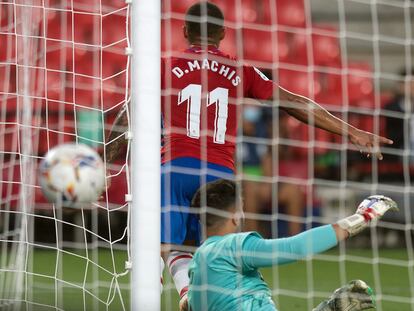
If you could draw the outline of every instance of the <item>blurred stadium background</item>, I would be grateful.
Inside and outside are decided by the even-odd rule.
[[[324,295],[352,278],[365,279],[377,292],[378,310],[414,310],[413,195],[411,180],[414,169],[414,136],[412,118],[414,99],[413,65],[414,61],[414,2],[407,0],[372,1],[364,0],[211,0],[222,8],[225,14],[227,30],[222,50],[255,65],[285,88],[313,99],[355,126],[394,139],[394,146],[383,149],[384,161],[364,158],[342,139],[299,123],[274,109],[251,104],[244,107],[238,157],[238,171],[243,177],[248,230],[257,230],[266,237],[284,236],[321,223],[332,221],[352,210],[363,197],[377,192],[391,196],[400,204],[401,213],[385,219],[378,228],[315,260],[264,271],[264,276],[274,290],[275,298],[281,310],[308,310]],[[0,309],[10,306],[11,293],[17,273],[13,266],[21,217],[22,191],[30,208],[26,214],[29,223],[23,264],[26,290],[23,300],[34,310],[41,310],[47,305],[65,310],[101,309],[120,310],[129,308],[129,276],[124,276],[127,244],[128,207],[124,194],[128,193],[127,153],[114,165],[109,165],[109,174],[113,175],[110,189],[99,203],[84,211],[57,210],[43,198],[35,176],[36,164],[48,150],[59,143],[77,141],[91,145],[103,153],[109,142],[105,139],[119,110],[129,99],[128,87],[129,61],[124,49],[129,46],[128,29],[129,6],[123,1],[50,0],[14,1],[0,1],[0,169]],[[162,54],[167,57],[187,47],[181,29],[185,11],[195,0],[162,0]],[[178,298],[167,276],[163,299],[163,310],[176,310]],[[30,98],[30,106],[23,98]]]

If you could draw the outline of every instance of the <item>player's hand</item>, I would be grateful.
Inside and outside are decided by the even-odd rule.
[[[375,308],[375,302],[373,296],[373,291],[364,281],[360,280],[354,280],[346,285],[334,291],[334,292],[329,299],[324,301],[312,311],[357,311],[370,309]]]
[[[362,215],[367,223],[370,223],[371,221],[375,221],[379,219],[388,211],[398,211],[397,203],[390,198],[382,195],[374,195],[367,198],[360,203],[357,209],[356,213]]]
[[[380,144],[386,144],[390,145],[393,144],[393,141],[387,138],[379,136],[369,132],[364,131],[357,129],[354,130],[349,133],[349,140],[358,148],[361,153],[366,153],[368,158],[369,157],[374,154],[379,160],[383,159],[380,149]]]

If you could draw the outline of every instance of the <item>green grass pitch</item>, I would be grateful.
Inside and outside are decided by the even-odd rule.
[[[126,257],[126,252],[115,250],[113,258],[108,250],[101,250],[89,253],[90,262],[69,254],[57,255],[56,251],[37,249],[29,253],[29,261],[33,260],[33,266],[28,270],[33,272],[33,276],[28,276],[28,280],[32,285],[27,292],[27,299],[36,303],[32,305],[32,311],[55,310],[39,305],[43,304],[57,306],[64,310],[122,310],[122,302],[118,296],[109,290],[112,278],[108,271],[113,271],[114,264],[118,274],[124,271],[124,264]],[[340,286],[342,272],[346,277],[347,281],[358,278],[375,287],[374,280],[375,270],[379,273],[380,277],[381,295],[405,297],[399,302],[394,302],[383,299],[380,302],[382,310],[391,310],[408,311],[413,309],[407,300],[414,295],[410,283],[408,267],[385,264],[357,263],[347,259],[341,266],[337,260],[344,257],[337,257],[338,250],[327,252],[329,261],[321,260],[304,261],[271,269],[263,269],[262,274],[272,289],[283,289],[274,298],[279,310],[310,310],[325,297],[306,298],[311,288],[316,292],[329,292]],[[167,285],[162,297],[162,310],[169,311],[178,310],[178,297],[166,272],[165,279]],[[381,250],[378,257],[389,259],[400,260],[407,263],[408,259],[407,251],[403,249]],[[128,310],[130,297],[128,288],[129,276],[118,277],[123,299],[124,307]],[[354,256],[369,261],[372,257],[371,250],[354,250],[346,251],[347,258]],[[61,275],[63,280],[68,283],[54,282],[55,268],[58,260],[61,267]],[[82,289],[70,286],[69,283],[76,283],[98,296],[103,302],[100,302]],[[94,267],[93,261],[98,263],[104,269]],[[86,256],[85,252],[76,252],[80,255]],[[59,289],[60,295],[56,294],[55,287]],[[11,276],[2,272],[3,277]],[[273,284],[273,279],[278,279],[277,283]],[[106,309],[106,303],[111,302]],[[344,268],[341,273],[340,266]],[[290,296],[297,293],[296,297]],[[26,310],[23,304],[22,309]]]

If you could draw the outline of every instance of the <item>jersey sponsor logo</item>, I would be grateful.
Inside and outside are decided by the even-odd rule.
[[[176,77],[180,79],[186,74],[199,70],[208,70],[217,73],[231,81],[233,86],[237,86],[241,83],[241,78],[237,74],[235,69],[231,67],[227,66],[216,61],[207,59],[187,61],[187,67],[183,68],[177,66],[172,68],[172,72]],[[255,68],[257,72],[267,79],[259,70]]]
[[[254,67],[253,67],[257,74],[259,74],[260,77],[265,81],[269,81],[269,80],[266,76],[266,75],[261,72],[258,68]]]

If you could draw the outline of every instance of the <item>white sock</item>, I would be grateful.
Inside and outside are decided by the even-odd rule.
[[[170,273],[173,278],[176,288],[180,296],[180,299],[186,295],[188,291],[189,280],[188,273],[188,267],[189,263],[192,258],[192,254],[190,253],[178,251],[174,251],[169,254],[168,258],[167,263]]]
[[[163,291],[163,273],[165,266],[165,264],[163,259],[160,255],[160,273],[161,277],[160,281],[160,285],[161,295]]]

